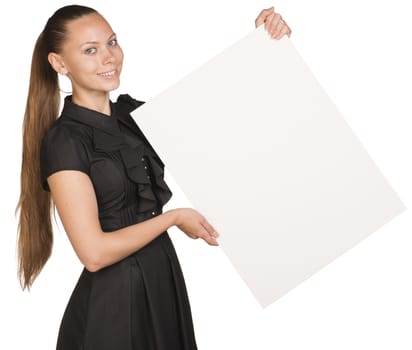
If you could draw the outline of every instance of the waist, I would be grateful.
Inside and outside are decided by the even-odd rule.
[[[163,213],[162,207],[158,206],[155,207],[143,212],[137,212],[138,207],[137,204],[133,204],[113,212],[106,213],[99,215],[99,219],[101,227],[104,232],[109,232],[117,230],[149,219],[157,216]]]

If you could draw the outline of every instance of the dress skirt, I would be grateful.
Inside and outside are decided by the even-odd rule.
[[[197,350],[188,297],[184,279],[175,249],[167,231],[130,256],[112,265],[93,273],[84,269],[77,283],[64,313],[59,332],[56,350]]]

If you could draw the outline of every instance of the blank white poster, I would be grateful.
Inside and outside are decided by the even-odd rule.
[[[133,112],[133,116],[175,180],[196,209],[206,216],[221,235],[219,241],[221,247],[262,307],[266,307],[402,212],[405,206],[373,161],[287,37],[277,41],[270,38],[261,26],[150,100]]]

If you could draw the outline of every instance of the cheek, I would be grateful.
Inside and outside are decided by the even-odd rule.
[[[80,59],[72,62],[71,67],[72,75],[83,76],[86,74],[95,72],[97,68],[97,65],[94,59]]]
[[[119,64],[122,65],[123,61],[123,57],[124,57],[122,49],[120,47],[119,45],[118,50],[116,50],[116,59]]]

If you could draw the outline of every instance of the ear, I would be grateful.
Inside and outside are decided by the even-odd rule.
[[[56,53],[50,52],[48,55],[48,60],[52,67],[56,72],[61,74],[63,75],[67,75],[68,71],[66,67],[65,66],[63,59],[60,55]]]

